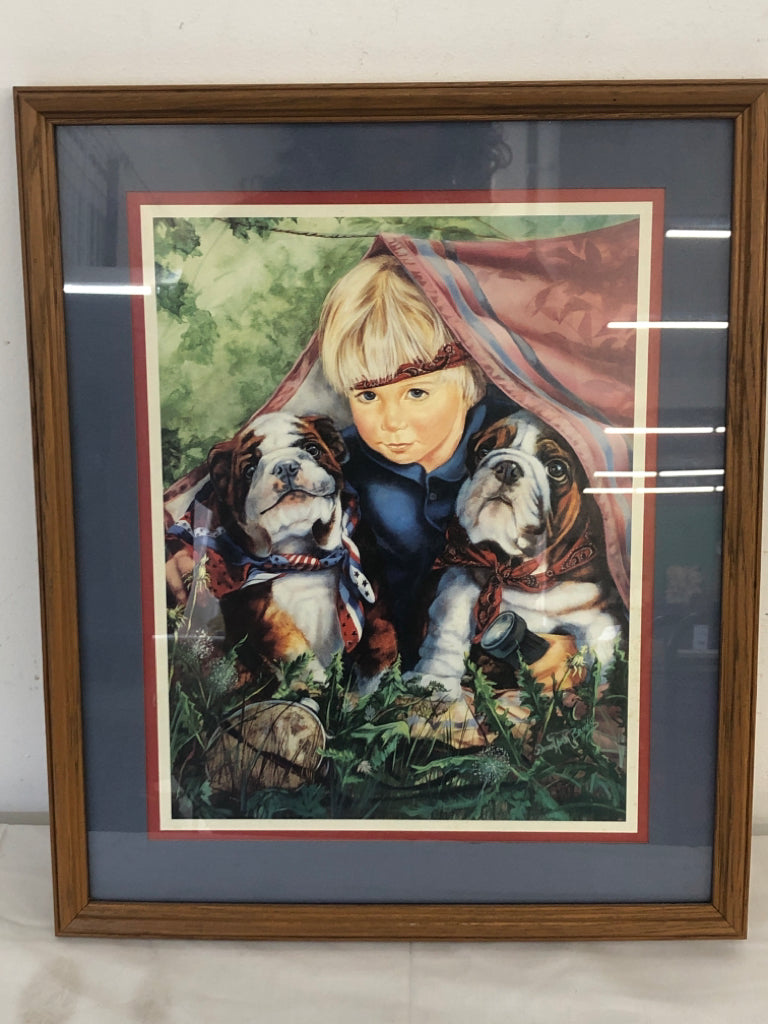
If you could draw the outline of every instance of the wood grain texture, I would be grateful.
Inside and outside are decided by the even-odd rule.
[[[112,88],[23,88],[15,91],[18,154],[33,415],[41,582],[56,925],[60,934],[147,937],[428,940],[737,938],[746,934],[755,701],[766,351],[766,184],[768,180],[768,83],[760,81],[701,82],[537,83],[471,83],[374,85]],[[719,741],[712,902],[703,904],[581,905],[271,905],[97,902],[89,900],[78,644],[73,505],[54,128],[66,124],[126,124],[559,119],[692,118],[717,117],[733,120],[735,131],[734,222],[728,380],[723,567],[721,664],[740,668],[721,672]]]
[[[17,143],[22,221],[23,253],[35,462],[35,485],[37,502],[44,676],[55,915],[57,929],[73,918],[88,901],[79,663],[73,502],[69,434],[66,349],[53,126],[21,101],[16,106]]]
[[[700,82],[656,82],[566,83],[439,83],[219,86],[22,88],[15,93],[52,124],[203,123],[213,120],[223,123],[364,121],[405,121],[467,119],[489,120],[605,117],[736,117],[757,100],[765,86],[760,81]]]
[[[732,264],[727,392],[726,477],[724,504],[721,629],[721,662],[717,794],[714,857],[713,902],[741,933],[746,935],[751,820],[761,546],[761,491],[765,428],[766,312],[766,210],[768,174],[768,97],[764,93],[736,120],[732,250],[740,256]],[[749,673],[729,670],[728,666],[749,666]]]
[[[739,937],[732,924],[708,904],[500,905],[304,904],[193,904],[92,902],[67,927],[64,934],[81,936],[146,937],[226,939],[337,940],[480,941],[521,940],[550,941],[714,938],[719,939]]]

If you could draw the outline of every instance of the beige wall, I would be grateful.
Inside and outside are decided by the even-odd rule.
[[[12,85],[374,81],[619,79],[660,78],[768,78],[768,2],[749,0],[743,3],[653,0],[623,5],[615,0],[552,1],[538,4],[501,0],[414,0],[369,4],[355,0],[234,0],[221,4],[191,0],[116,2],[112,0],[75,0],[70,6],[46,0],[23,4],[0,0],[3,28],[0,39],[0,234],[7,241],[0,251],[0,470],[4,499],[0,508],[3,558],[0,564],[0,813],[43,813],[46,807],[45,754],[30,435],[11,94]],[[768,719],[759,711],[755,811],[756,830],[768,832]],[[767,699],[766,646],[764,642],[759,691],[765,707]]]

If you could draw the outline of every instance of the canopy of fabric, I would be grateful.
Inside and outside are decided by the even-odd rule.
[[[385,234],[377,238],[365,258],[390,252],[439,312],[457,341],[503,393],[553,427],[571,444],[591,483],[597,472],[617,473],[631,469],[631,434],[606,432],[606,428],[629,428],[635,423],[636,329],[629,325],[637,321],[639,221],[634,219],[616,225],[572,236],[520,241],[489,240],[448,242]],[[321,374],[316,335],[263,410],[288,407],[296,412],[328,412],[343,426],[350,420],[346,403],[332,393]],[[595,495],[603,517],[608,563],[620,594],[628,602],[630,503],[622,492]]]

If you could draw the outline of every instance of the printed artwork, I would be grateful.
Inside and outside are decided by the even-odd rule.
[[[570,192],[553,194],[337,195],[132,195],[130,208],[134,250],[137,407],[140,421],[150,823],[152,833],[495,839],[642,839],[645,827],[647,626],[653,500],[629,483],[650,461],[655,382],[649,335],[660,274],[654,251],[661,196],[654,192]]]

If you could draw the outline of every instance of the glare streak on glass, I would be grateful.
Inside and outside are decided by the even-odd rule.
[[[93,284],[81,284],[65,283],[63,289],[66,294],[117,295],[147,295],[151,294],[151,286],[137,285]]]
[[[705,239],[726,239],[730,238],[732,233],[729,229],[668,229],[665,233],[666,238]]]
[[[598,470],[592,475],[596,478],[608,477],[613,479],[626,478],[671,477],[684,477],[717,476],[724,475],[724,469],[675,469],[671,470],[615,471],[606,471]]]
[[[727,329],[729,325],[728,321],[613,321],[606,324],[609,329],[653,328],[689,330],[687,329],[716,330]]]
[[[603,431],[607,434],[631,434],[635,435],[656,434],[680,435],[691,434],[700,434],[725,433],[726,429],[724,426],[713,427],[709,426],[699,426],[697,427],[605,427]]]
[[[585,487],[583,493],[588,494],[628,494],[632,493],[639,494],[688,494],[721,493],[725,488],[721,485],[716,486],[664,487]]]
[[[722,476],[726,472],[723,468],[717,469],[698,469],[676,470],[662,470],[658,471],[658,476],[663,477],[690,476]]]
[[[624,478],[638,478],[655,477],[658,473],[652,470],[640,471],[606,471],[596,470],[593,475],[597,477]]]

